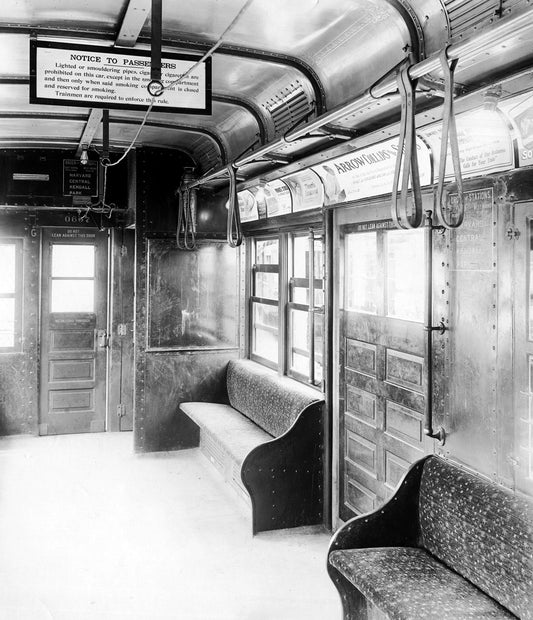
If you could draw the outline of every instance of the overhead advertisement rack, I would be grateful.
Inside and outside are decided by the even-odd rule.
[[[31,40],[30,45],[30,103],[43,104],[143,110],[154,101],[147,89],[150,79],[150,52],[141,50],[124,51],[108,47],[79,45]],[[207,115],[211,113],[211,57],[196,66],[200,57],[191,54],[169,53],[162,57],[162,82],[165,87],[180,80],[166,89],[155,99],[152,111],[167,112]]]

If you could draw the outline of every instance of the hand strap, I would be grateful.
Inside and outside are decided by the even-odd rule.
[[[444,77],[444,96],[442,130],[437,192],[435,199],[435,211],[441,224],[446,228],[451,229],[459,227],[462,223],[464,218],[464,203],[463,186],[459,148],[454,109],[454,72],[458,59],[450,60],[448,56],[448,48],[445,48],[440,55],[440,59]],[[445,213],[446,209],[444,193],[444,182],[446,170],[448,144],[449,142],[458,194],[458,211],[454,222],[447,221]]]
[[[391,208],[392,219],[397,227],[406,229],[419,227],[423,218],[419,170],[417,152],[415,120],[415,96],[416,80],[412,80],[409,75],[410,62],[405,61],[398,73],[397,77],[398,87],[401,99],[401,112],[399,141],[393,181]],[[413,208],[408,209],[409,183],[410,177],[412,181]],[[398,206],[398,191],[400,191],[400,203]],[[402,179],[400,187],[400,175]]]

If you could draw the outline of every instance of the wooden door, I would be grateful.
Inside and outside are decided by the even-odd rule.
[[[515,483],[517,488],[529,495],[533,495],[533,202],[515,205],[515,229],[510,228],[510,233],[515,235],[514,240],[514,363],[515,441],[514,453],[511,457],[515,465],[516,477]]]
[[[342,520],[373,510],[388,498],[410,464],[433,448],[423,433],[423,419],[426,383],[424,319],[424,238],[422,230],[412,231],[394,230],[390,220],[360,221],[366,214],[360,209],[353,213],[353,222],[348,214],[337,218],[336,232],[338,249],[336,282],[339,292],[336,315],[339,322],[336,332],[338,337],[337,419],[338,429],[338,517]]]
[[[41,346],[40,417],[40,435],[105,431],[106,415],[107,308],[108,234],[88,229],[50,229],[43,232]]]

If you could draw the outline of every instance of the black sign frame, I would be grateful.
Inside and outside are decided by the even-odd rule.
[[[136,104],[107,102],[95,100],[67,99],[58,99],[50,97],[37,97],[37,52],[39,48],[70,50],[74,52],[101,53],[118,56],[136,56],[150,59],[151,55],[149,51],[133,49],[122,50],[109,46],[82,45],[57,42],[30,40],[30,103],[35,104],[73,106],[88,108],[92,108],[142,110],[148,107],[148,103]],[[153,105],[152,110],[158,112],[163,112],[200,115],[210,115],[212,111],[212,59],[209,57],[202,62],[205,66],[205,90],[204,105],[203,109],[195,108],[163,106]],[[198,61],[201,57],[196,55],[181,53],[165,53],[161,61],[171,60],[192,61]]]

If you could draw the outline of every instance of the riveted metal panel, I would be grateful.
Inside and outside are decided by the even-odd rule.
[[[38,344],[39,290],[39,259],[40,237],[29,215],[19,214],[18,218],[7,215],[0,216],[0,235],[12,238],[21,238],[23,247],[23,276],[24,280],[22,345],[21,351],[12,353],[7,352],[0,354],[0,435],[28,433],[36,434],[38,423]]]
[[[234,344],[219,350],[205,349],[198,342],[196,349],[179,347],[179,343],[166,342],[166,347],[149,348],[148,335],[149,305],[163,301],[157,290],[152,288],[153,297],[149,300],[148,276],[149,246],[167,248],[175,259],[175,269],[179,272],[191,267],[191,258],[187,253],[175,251],[174,238],[167,238],[174,225],[167,219],[175,215],[161,209],[161,204],[174,202],[174,190],[179,183],[180,167],[187,163],[183,157],[179,161],[167,152],[158,152],[148,149],[137,153],[137,209],[135,235],[136,294],[135,299],[135,397],[134,440],[136,451],[153,451],[175,449],[198,445],[198,429],[187,417],[179,414],[178,409],[180,402],[195,400],[222,402],[225,398],[225,370],[228,360],[239,357],[239,343],[237,338]],[[189,273],[189,281],[201,280],[207,274]],[[236,283],[240,281],[239,271],[240,259],[238,254],[235,261]],[[180,263],[179,254],[186,254],[184,262]],[[192,288],[183,294],[195,294]],[[169,321],[172,313],[163,314]],[[159,234],[165,239],[152,239]]]

